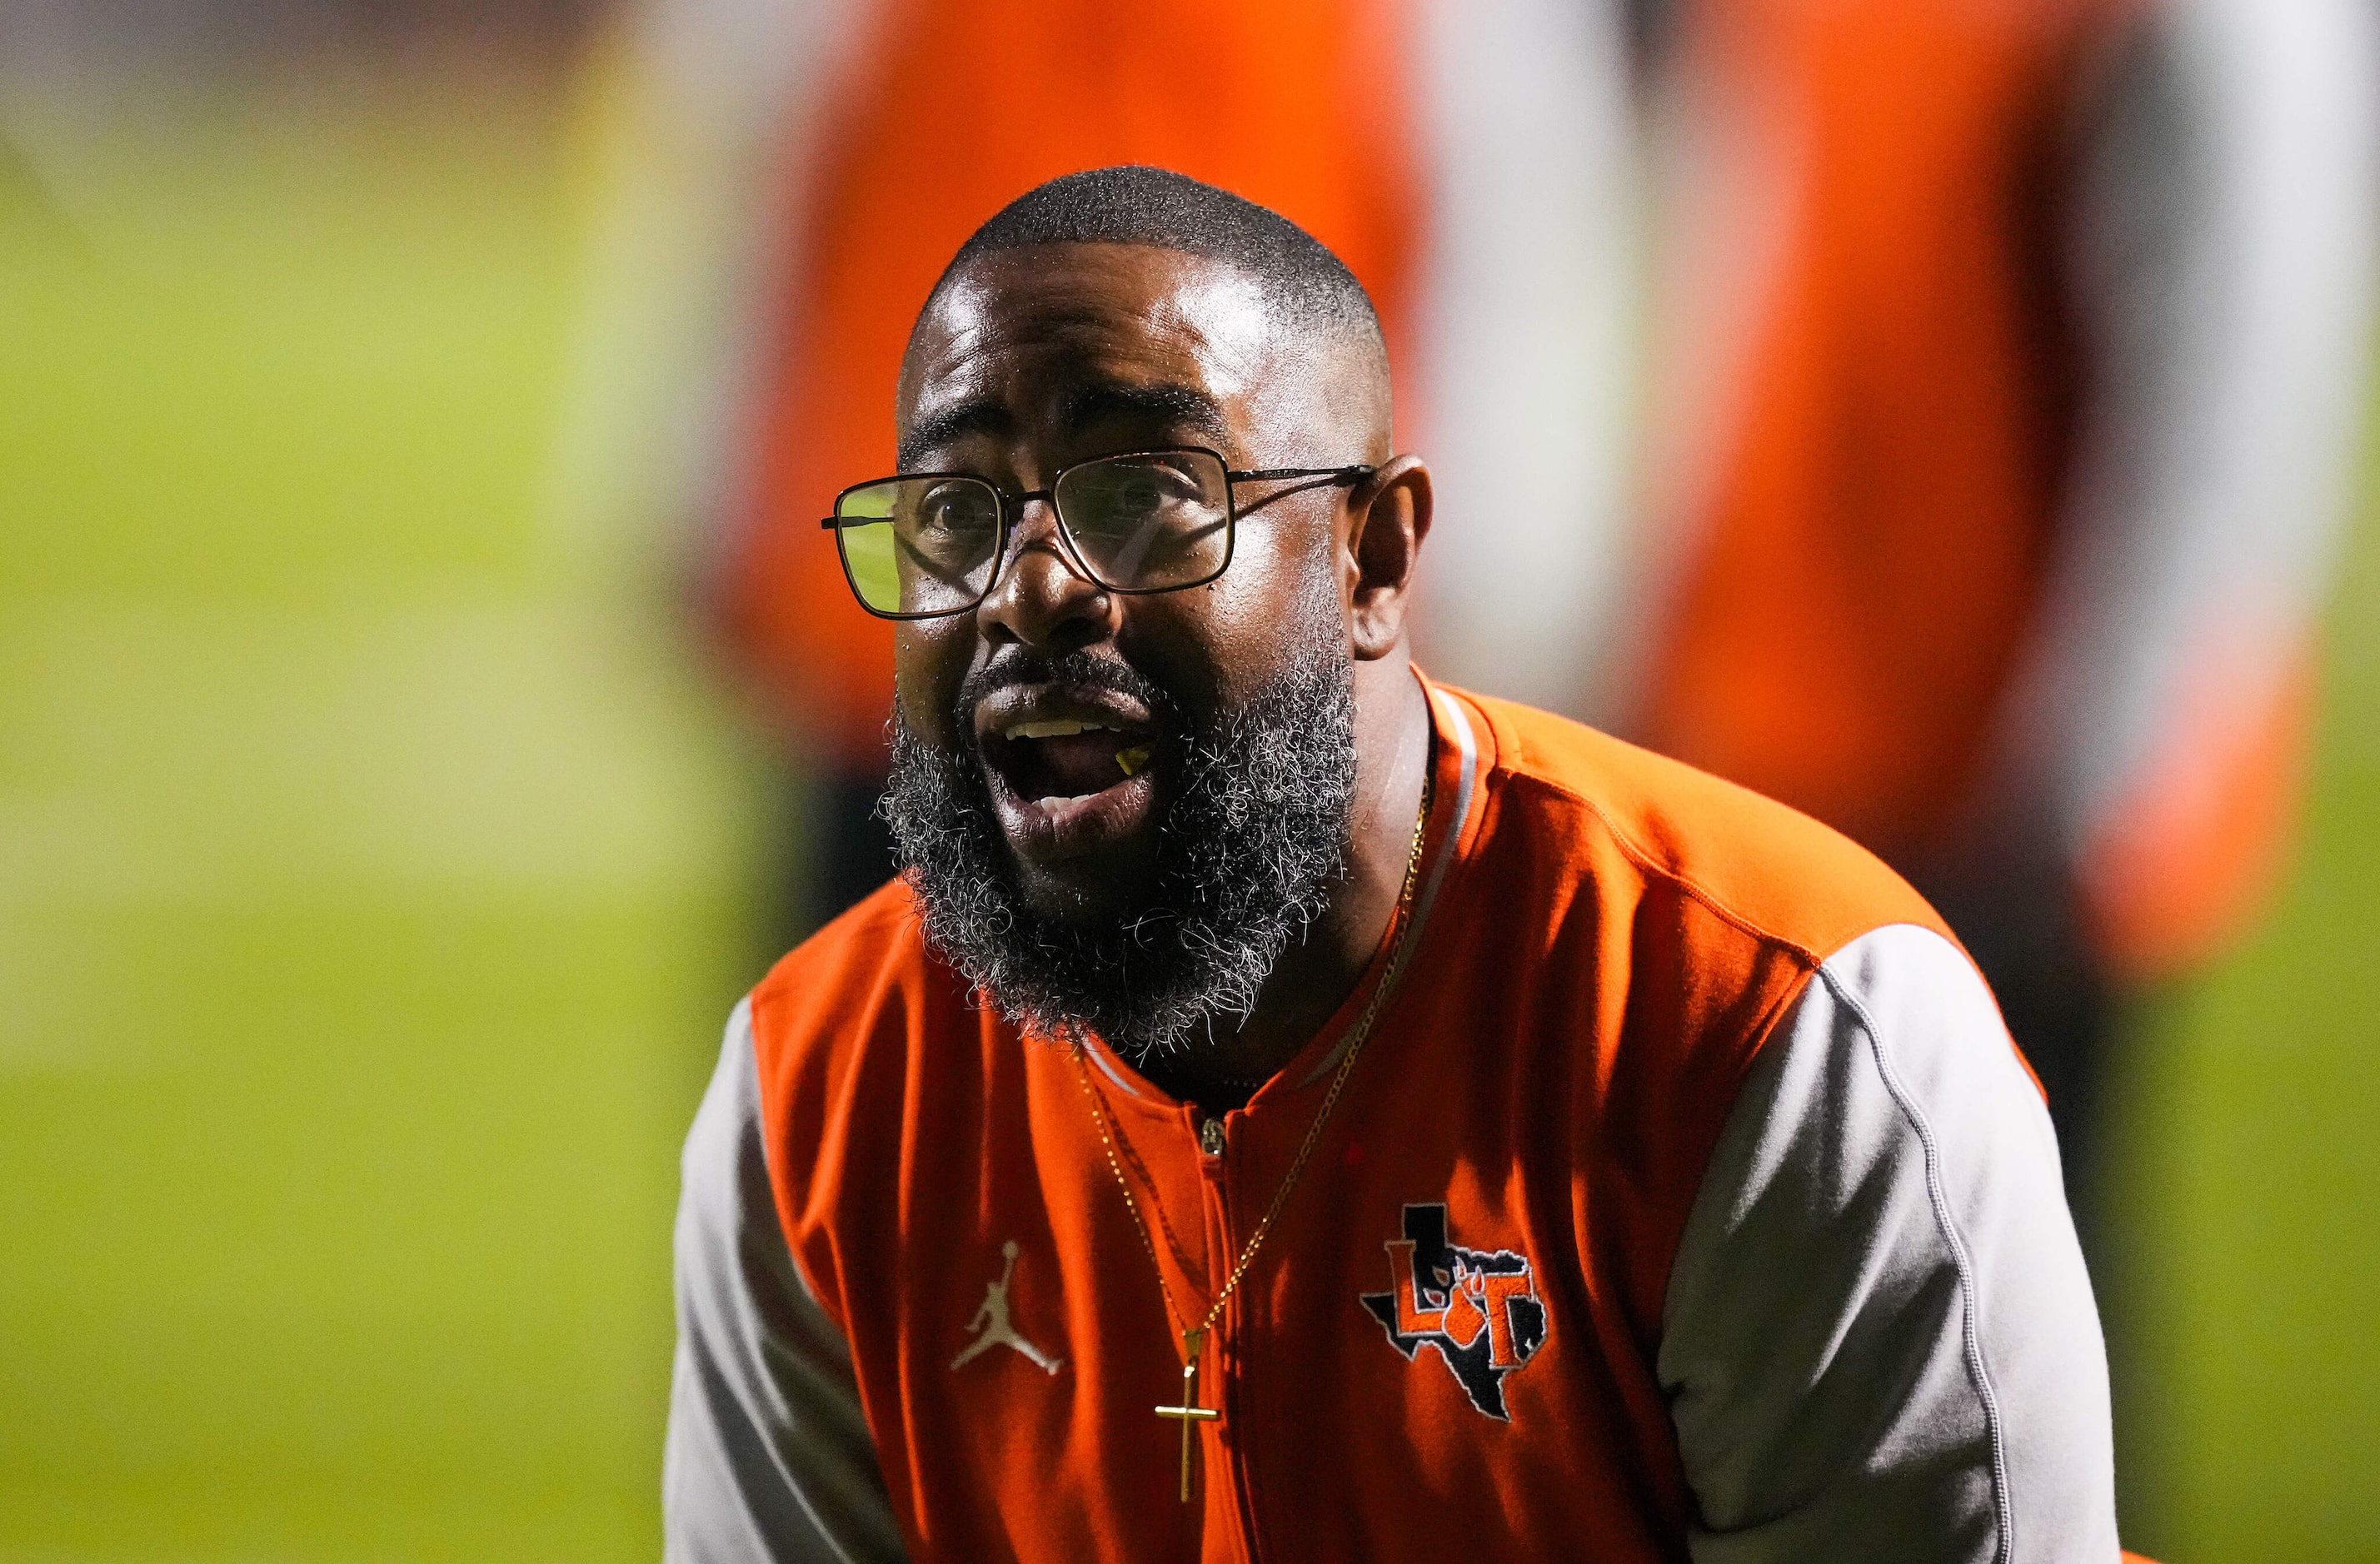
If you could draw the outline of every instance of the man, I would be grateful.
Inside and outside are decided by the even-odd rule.
[[[1779,806],[1545,714],[1429,684],[1408,662],[1405,613],[1432,508],[1427,469],[1393,448],[1386,361],[1367,299],[1330,252],[1275,213],[1173,174],[1123,167],[1059,178],[1014,201],[962,247],[920,314],[899,378],[900,476],[846,490],[831,524],[855,595],[895,624],[898,681],[889,815],[905,873],[785,959],[738,1011],[687,1146],[678,1241],[681,1325],[665,1484],[673,1558],[1143,1558],[2094,1559],[2116,1558],[2103,1352],[2042,1103],[1973,969],[1923,902],[1862,850]]]

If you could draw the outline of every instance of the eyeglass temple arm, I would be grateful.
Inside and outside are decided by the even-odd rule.
[[[1354,484],[1370,476],[1377,469],[1368,463],[1332,468],[1281,468],[1226,472],[1226,480],[1232,482],[1326,477],[1340,484]]]

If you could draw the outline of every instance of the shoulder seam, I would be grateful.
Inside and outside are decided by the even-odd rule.
[[[769,1188],[769,1224],[775,1240],[783,1248],[796,1284],[835,1328],[847,1339],[849,1332],[837,1312],[827,1307],[825,1296],[811,1275],[793,1237],[794,1216],[786,1202],[792,1176],[789,1170],[782,1178],[768,1107],[768,1097],[760,1068],[757,1009],[761,986],[755,986],[731,1014],[731,1027],[739,1015],[744,1024],[747,1061],[751,1072],[753,1120],[749,1128],[759,1145],[763,1177]]]
[[[1629,860],[1644,871],[1670,882],[1724,922],[1754,940],[1790,952],[1806,967],[1816,971],[1824,962],[1811,947],[1772,931],[1730,907],[1714,893],[1674,867],[1662,863],[1632,839],[1593,798],[1556,780],[1500,763],[1498,769],[1519,781],[1525,781],[1572,801],[1593,817]]]
[[[1888,1093],[1918,1138],[1924,1157],[1929,1202],[1937,1226],[1951,1255],[1961,1294],[1962,1350],[1969,1374],[1984,1412],[1992,1464],[1993,1498],[1998,1534],[1994,1564],[2012,1564],[2014,1517],[2002,1416],[1982,1345],[1972,1261],[1944,1187],[1939,1146],[1930,1121],[1887,1055],[1881,1030],[1866,1007],[1826,964],[1820,963],[1815,972],[1840,1003],[1853,1016],[1868,1040],[1870,1052]]]

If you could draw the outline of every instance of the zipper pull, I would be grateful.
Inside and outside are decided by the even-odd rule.
[[[1202,1152],[1208,1158],[1219,1158],[1223,1155],[1226,1146],[1223,1125],[1220,1117],[1208,1117],[1202,1121],[1199,1131],[1199,1137]]]

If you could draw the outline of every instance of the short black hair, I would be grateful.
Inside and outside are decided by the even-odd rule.
[[[1107,243],[1148,246],[1222,261],[1256,277],[1280,309],[1301,323],[1350,328],[1380,341],[1380,324],[1371,298],[1348,266],[1309,233],[1281,214],[1225,189],[1163,168],[1129,164],[1064,175],[1026,191],[988,220],[962,245],[929,297],[928,306],[973,259],[994,251],[1060,243]]]

